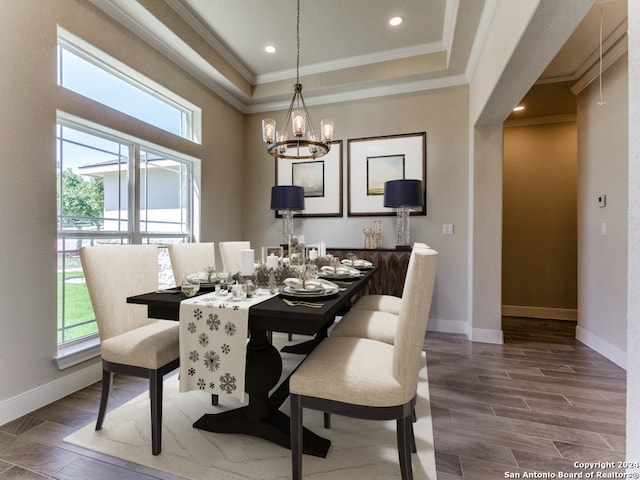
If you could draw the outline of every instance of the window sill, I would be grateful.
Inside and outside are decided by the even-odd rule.
[[[100,338],[97,336],[68,345],[58,346],[57,357],[54,357],[54,362],[59,370],[63,370],[100,356]]]

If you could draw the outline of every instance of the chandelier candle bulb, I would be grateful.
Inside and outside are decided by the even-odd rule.
[[[333,121],[331,120],[326,119],[321,121],[322,142],[330,142],[332,141],[333,133]]]
[[[276,131],[276,121],[272,119],[263,119],[262,121],[263,135],[263,139],[265,143],[273,143],[275,139]]]
[[[309,147],[309,151],[312,153],[316,153],[318,149],[316,145],[313,145],[314,142],[316,142],[316,137],[314,133],[310,131],[309,130],[308,139],[310,143]]]
[[[278,138],[278,143],[279,143],[283,144],[278,147],[278,149],[279,153],[283,154],[285,153],[287,148],[286,144],[287,140],[287,133],[284,129],[279,133]]]
[[[305,132],[305,117],[304,112],[298,111],[292,112],[292,127],[294,136],[299,137],[303,136]]]

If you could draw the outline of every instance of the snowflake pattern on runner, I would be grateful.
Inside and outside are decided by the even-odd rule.
[[[180,339],[180,347],[182,356],[180,381],[181,391],[200,390],[222,395],[231,395],[244,401],[244,393],[246,350],[248,327],[248,310],[253,302],[233,302],[220,298],[214,294],[206,294],[198,298],[190,299],[183,303],[184,311],[181,306]]]
[[[220,367],[220,356],[212,350],[210,350],[204,354],[204,364],[206,368],[210,371],[217,371]]]
[[[211,331],[218,331],[220,326],[220,320],[218,315],[216,314],[209,314],[207,318],[207,324],[208,326]]]
[[[224,391],[229,394],[235,391],[237,388],[236,378],[229,373],[225,373],[225,375],[221,376],[219,382],[220,380],[220,388]]]

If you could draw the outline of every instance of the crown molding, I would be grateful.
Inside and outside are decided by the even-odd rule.
[[[300,66],[300,75],[303,76],[326,73],[341,69],[350,68],[423,55],[437,53],[445,49],[443,42],[432,42],[432,43],[417,45],[409,47],[383,51],[372,54],[344,58],[333,61],[304,66]],[[255,76],[255,82],[256,85],[296,78],[296,68]]]
[[[386,96],[397,95],[457,86],[468,84],[468,80],[466,76],[462,75],[458,75],[407,83],[362,89],[325,95],[313,96],[305,97],[305,101],[308,106],[320,105],[353,101]],[[288,108],[290,101],[283,101],[258,104],[249,106],[246,113],[259,113],[283,110]]]
[[[611,66],[628,51],[628,38],[625,31],[624,36],[617,41],[617,43],[604,54],[602,60],[602,72],[606,71]],[[599,61],[590,66],[590,67],[579,79],[571,89],[572,93],[578,95],[594,81],[600,77],[600,68]]]
[[[573,113],[565,114],[541,116],[509,120],[505,121],[503,125],[505,128],[510,127],[515,127],[535,125],[546,124],[573,122],[577,121],[577,114]]]
[[[497,0],[486,0],[479,23],[469,56],[465,72],[465,76],[469,79],[471,79],[476,69],[480,57],[481,51],[486,41],[487,37],[497,4]]]

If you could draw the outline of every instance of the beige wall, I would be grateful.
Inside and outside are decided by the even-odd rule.
[[[308,218],[295,220],[295,231],[304,234],[307,242],[325,241],[329,246],[348,247],[362,247],[362,228],[370,227],[374,218],[382,221],[384,243],[386,247],[395,247],[395,217],[347,217],[347,187],[348,139],[355,138],[427,131],[427,216],[411,217],[412,241],[424,241],[440,252],[436,287],[431,312],[431,327],[465,332],[466,314],[467,225],[468,183],[467,158],[468,91],[465,86],[413,94],[310,108],[311,119],[332,118],[335,124],[335,138],[343,141],[343,174],[344,218]],[[246,161],[247,203],[244,230],[254,246],[280,244],[282,226],[269,209],[270,187],[275,184],[275,160],[266,153],[260,131],[260,120],[268,116],[281,122],[285,111],[248,116],[247,123]],[[443,223],[454,223],[455,235],[442,236]]]
[[[606,104],[600,105],[599,85],[596,81],[578,95],[578,189],[579,193],[578,224],[578,321],[577,338],[601,352],[620,365],[626,365],[627,270],[628,154],[628,75],[627,54],[603,73],[603,93]],[[606,208],[597,208],[596,197],[602,194],[607,196]],[[601,232],[602,224],[606,224],[606,237]]]
[[[502,298],[504,314],[557,318],[576,318],[577,294],[577,137],[575,121],[560,123],[507,127],[504,132],[503,193]]]
[[[0,418],[12,413],[25,413],[51,401],[85,384],[92,374],[97,381],[99,370],[87,364],[62,372],[57,371],[52,360],[56,352],[56,123],[56,110],[60,109],[173,149],[178,149],[202,160],[203,197],[202,210],[202,239],[216,241],[241,235],[244,116],[218,100],[205,88],[164,57],[85,1],[73,0],[58,1],[13,0],[0,2],[0,135],[2,175],[0,179],[0,222],[2,234],[0,239],[0,301],[2,308],[0,346],[0,362],[3,366],[0,387]],[[56,86],[56,23],[203,108],[203,145],[196,145],[75,96]]]

